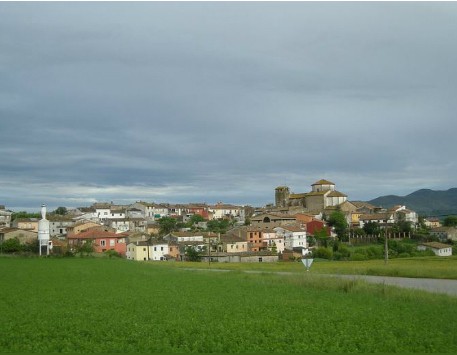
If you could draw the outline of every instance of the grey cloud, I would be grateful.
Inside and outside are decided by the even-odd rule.
[[[29,188],[40,187],[42,193],[34,199],[61,199],[45,184],[68,185],[70,203],[81,202],[80,198],[109,200],[134,198],[142,190],[165,200],[223,200],[256,204],[271,202],[274,187],[287,181],[298,191],[306,191],[311,183],[324,176],[361,198],[369,199],[385,193],[410,192],[411,186],[423,185],[430,188],[449,188],[457,169],[453,162],[455,120],[456,68],[457,5],[450,3],[154,3],[0,3],[0,151],[6,157],[0,161],[0,186],[18,185],[13,194],[0,187],[0,196],[7,198],[6,204],[27,204],[27,199],[19,197]],[[78,186],[100,186],[83,195]]]

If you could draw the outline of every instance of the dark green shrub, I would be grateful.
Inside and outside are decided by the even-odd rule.
[[[120,258],[121,256],[117,251],[113,250],[107,250],[106,252],[105,250],[105,255],[106,255],[110,258],[116,257]]]
[[[316,258],[328,259],[332,259],[333,254],[331,249],[322,247],[318,248],[313,251],[313,257]]]

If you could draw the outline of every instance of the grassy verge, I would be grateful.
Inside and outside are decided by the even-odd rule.
[[[354,274],[371,275],[426,278],[457,279],[457,257],[419,257],[417,258],[406,258],[390,259],[387,264],[382,260],[354,261],[338,261],[316,260],[312,265],[310,273],[339,274]],[[302,273],[306,270],[301,262],[254,263],[210,263],[183,262],[175,263],[167,262],[167,265],[172,268],[224,269],[229,270],[252,270],[268,272],[285,272]]]
[[[457,352],[457,341],[454,335],[457,324],[457,298],[367,284],[362,281],[328,279],[312,273],[296,273],[280,275],[270,273],[248,274],[241,272],[196,272],[170,266],[170,263],[145,263],[114,259],[38,259],[0,258],[0,288],[2,292],[0,332],[0,352],[62,353],[81,353],[230,352],[234,353],[253,352]],[[433,329],[433,336],[429,327],[434,324],[441,324]]]

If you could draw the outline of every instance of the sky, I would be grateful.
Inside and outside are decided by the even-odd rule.
[[[451,2],[53,2],[0,2],[0,204],[11,210],[39,210],[42,202],[52,208],[86,206],[98,201],[128,204],[138,201],[178,203],[219,202],[256,206],[274,203],[274,188],[285,184],[295,193],[309,192],[315,181],[327,178],[351,200],[370,200],[390,193],[403,196],[422,188],[445,190],[456,186],[457,118],[457,3]]]

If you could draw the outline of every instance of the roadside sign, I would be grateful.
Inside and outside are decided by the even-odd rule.
[[[305,258],[301,259],[302,261],[302,262],[307,269],[308,272],[313,262],[313,259],[311,258]]]

